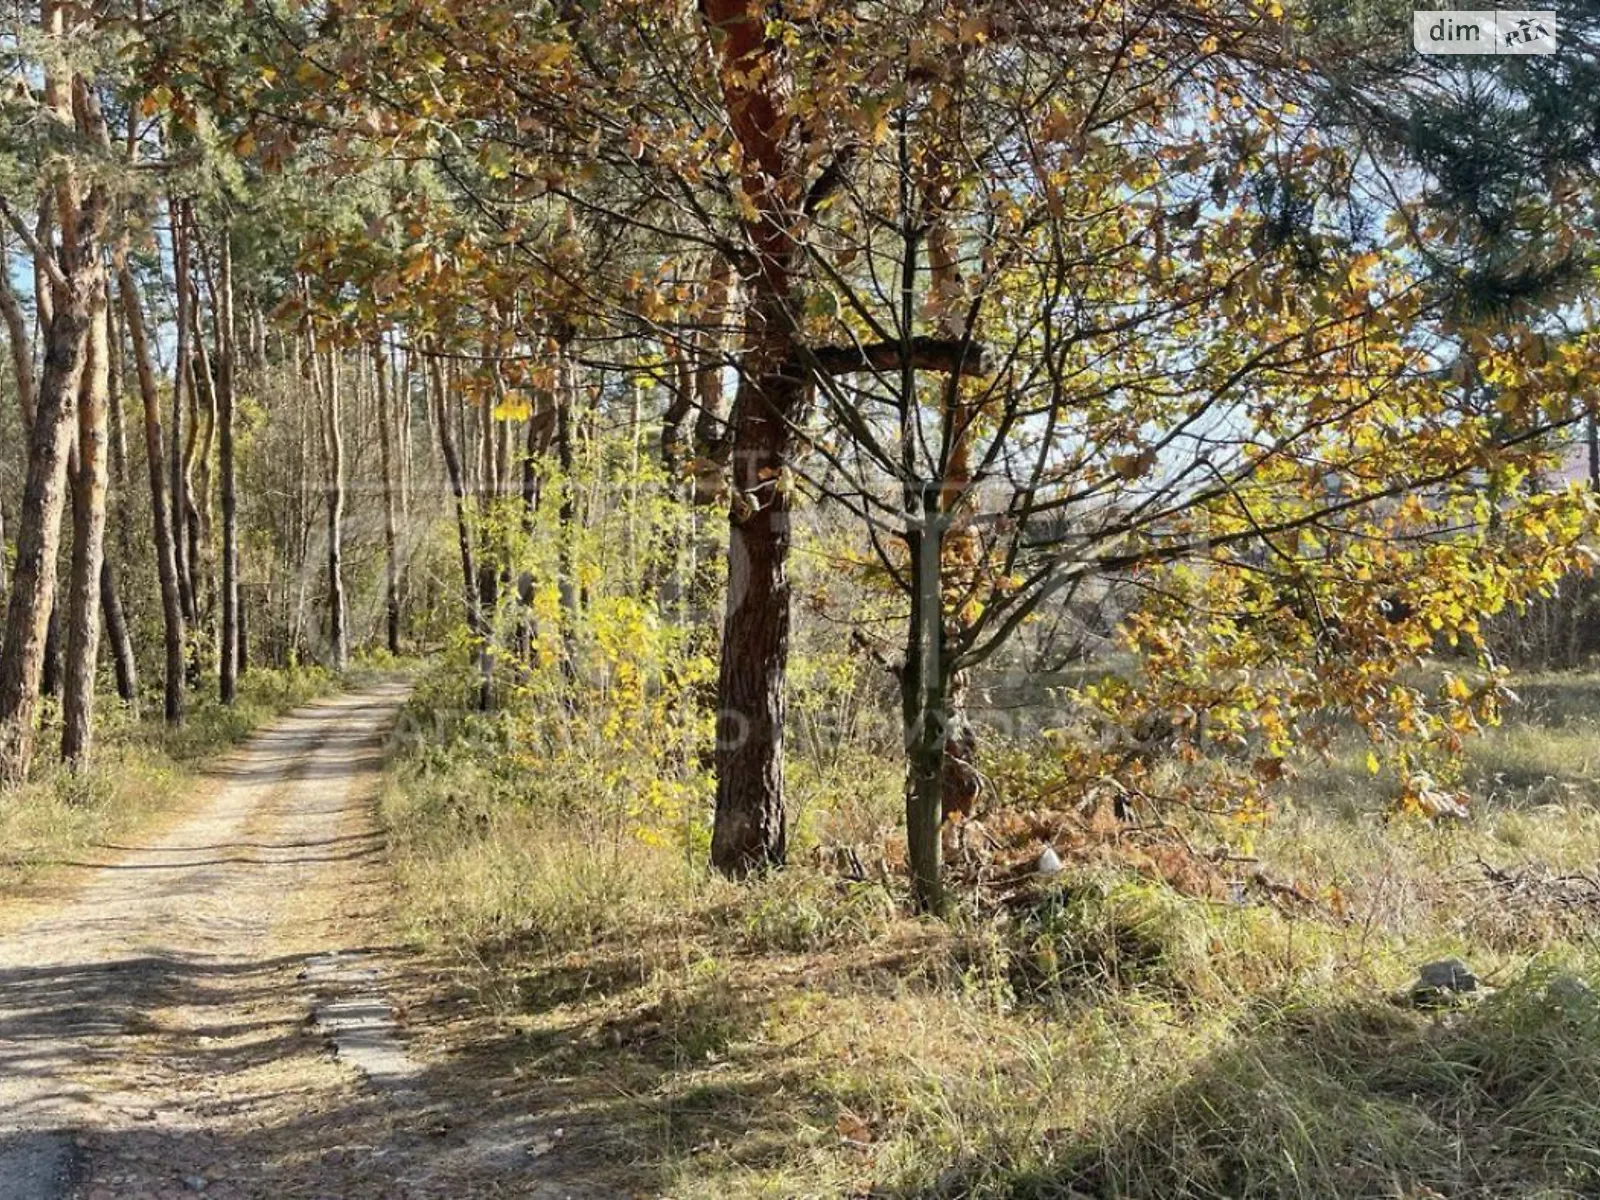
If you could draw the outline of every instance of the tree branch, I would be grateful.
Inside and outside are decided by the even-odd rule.
[[[63,290],[70,290],[70,284],[49,248],[43,245],[35,235],[18,216],[4,197],[0,197],[0,212],[30,251],[53,285]]]

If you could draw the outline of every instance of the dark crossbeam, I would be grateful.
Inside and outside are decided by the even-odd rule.
[[[919,336],[911,339],[909,346],[912,367],[917,370],[976,377],[985,373],[986,350],[982,345],[958,339]],[[855,346],[823,346],[810,348],[806,353],[817,368],[829,376],[861,372],[888,372],[901,370],[902,343],[894,341],[869,343]]]

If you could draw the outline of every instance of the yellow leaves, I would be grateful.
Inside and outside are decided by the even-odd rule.
[[[1347,280],[1352,288],[1363,289],[1368,285],[1374,270],[1380,261],[1380,255],[1372,250],[1358,255],[1349,263],[1346,270]]]
[[[529,398],[524,392],[508,391],[498,399],[492,409],[492,416],[498,420],[526,420],[532,415],[533,407]]]
[[[522,48],[522,53],[525,66],[534,72],[551,72],[567,63],[573,52],[573,46],[569,41],[536,43]]]

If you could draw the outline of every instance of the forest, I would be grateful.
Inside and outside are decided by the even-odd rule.
[[[1495,54],[1424,51],[1425,13],[1382,0],[8,0],[0,9],[0,605],[0,1037],[63,1047],[42,1075],[77,1078],[73,1044],[122,1061],[118,1097],[164,1078],[149,1130],[1,1092],[0,1195],[898,1197],[1582,1197],[1600,1192],[1600,587],[1600,8],[1588,0],[1488,31]],[[315,1060],[303,1009],[346,1061],[336,994],[382,980],[381,1022],[438,1100],[351,1099],[351,1075],[300,1101],[254,1074]],[[16,1186],[8,1156],[45,1126],[78,1138],[53,1192]],[[222,1086],[233,1102],[278,1097],[253,1123],[190,1102]],[[516,1164],[486,1147],[491,1117],[522,1122]],[[289,1051],[234,1022],[266,1003]],[[127,1009],[112,1040],[80,1012],[104,1000]],[[207,876],[200,849],[267,873]],[[78,915],[122,914],[73,951]],[[378,1097],[386,1070],[347,1056]]]

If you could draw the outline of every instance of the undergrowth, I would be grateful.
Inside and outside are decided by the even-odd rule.
[[[409,933],[455,958],[498,1024],[505,1083],[584,1132],[581,1154],[629,1194],[683,1197],[1308,1197],[1576,1197],[1600,1193],[1600,1011],[1587,987],[1600,967],[1588,931],[1600,913],[1600,890],[1576,872],[1600,853],[1600,824],[1588,784],[1600,680],[1549,687],[1474,750],[1467,783],[1484,801],[1471,822],[1440,825],[1394,816],[1356,749],[1328,763],[1305,762],[1274,819],[1258,829],[1171,813],[1172,837],[1119,829],[1074,845],[1061,875],[1042,879],[1000,863],[971,876],[949,921],[909,916],[891,846],[900,785],[887,758],[853,760],[843,815],[834,818],[825,792],[803,792],[805,840],[788,870],[738,886],[705,870],[701,829],[667,837],[620,821],[599,777],[551,759],[537,767],[508,753],[500,720],[460,712],[448,687],[423,684],[412,705],[420,737],[394,768],[384,805]],[[1420,964],[1449,955],[1466,959],[1487,985],[1485,998],[1454,1010],[1418,1011],[1405,998]],[[1501,753],[1521,772],[1556,782],[1512,793]],[[862,849],[868,828],[891,848],[880,856]]]

